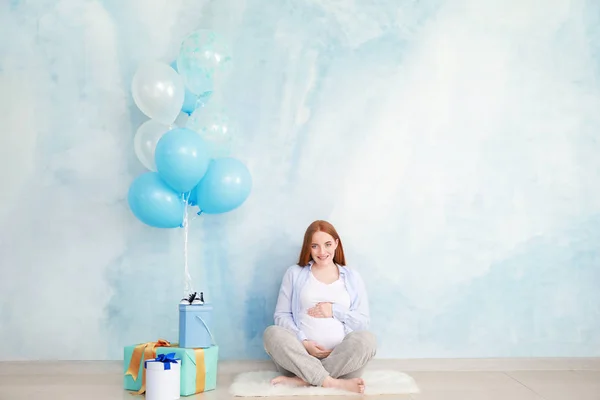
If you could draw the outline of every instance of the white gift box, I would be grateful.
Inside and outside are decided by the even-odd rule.
[[[163,362],[158,359],[145,360],[146,378],[146,400],[174,400],[180,398],[180,383],[181,363],[181,359],[174,359],[176,362]]]

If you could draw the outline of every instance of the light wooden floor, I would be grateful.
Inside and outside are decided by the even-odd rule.
[[[506,359],[498,360],[374,360],[370,369],[395,369],[412,375],[423,393],[410,396],[373,396],[378,399],[465,400],[600,400],[600,359],[555,359],[529,360]],[[122,363],[116,362],[0,362],[0,400],[82,400],[135,399],[132,395],[122,389]],[[217,390],[185,398],[190,399],[220,400],[233,398],[228,394],[228,387],[237,374],[245,371],[270,369],[271,364],[262,362],[220,362]],[[345,396],[340,397],[326,396],[323,400],[349,399]],[[288,399],[301,400],[300,396]]]

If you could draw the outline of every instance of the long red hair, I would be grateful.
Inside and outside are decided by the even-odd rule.
[[[317,220],[310,224],[305,233],[302,247],[299,258],[298,265],[304,267],[312,260],[311,252],[312,238],[314,233],[319,231],[324,232],[332,236],[339,243],[334,254],[334,263],[342,266],[346,266],[346,262],[343,248],[341,240],[337,232],[331,223],[321,220]]]

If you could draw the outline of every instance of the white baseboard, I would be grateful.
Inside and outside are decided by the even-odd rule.
[[[402,371],[503,371],[536,370],[587,370],[600,371],[600,358],[489,358],[487,359],[375,359],[369,365],[368,369],[390,369]],[[0,363],[0,375],[75,375],[98,374],[123,374],[123,361],[6,361]],[[272,361],[219,361],[219,374],[235,374],[243,372],[274,369]]]
[[[600,358],[482,358],[480,359],[400,359],[396,360],[376,359],[372,361],[371,367],[378,368],[385,368],[392,367],[392,369],[408,371],[508,371],[531,370],[600,370]]]

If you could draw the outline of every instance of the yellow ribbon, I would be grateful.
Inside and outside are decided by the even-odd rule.
[[[205,360],[204,349],[198,348],[199,349],[194,349],[196,365],[196,393],[204,392],[205,388],[205,381],[206,375],[205,364]]]
[[[125,375],[131,375],[134,380],[138,379],[139,370],[142,360],[147,360],[156,358],[156,347],[171,347],[171,344],[166,340],[160,339],[156,342],[149,342],[137,345],[134,349],[128,368]],[[140,390],[136,394],[143,394],[145,391],[145,367],[142,372],[142,384]]]

